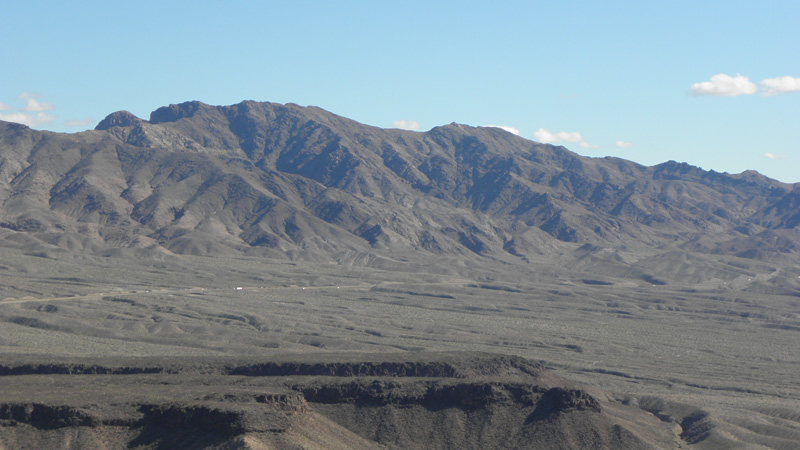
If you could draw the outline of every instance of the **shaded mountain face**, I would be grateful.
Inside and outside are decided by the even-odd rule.
[[[20,125],[0,121],[0,245],[66,249],[81,252],[101,252],[111,248],[148,248],[177,253],[204,255],[237,254],[341,262],[367,255],[401,259],[414,255],[467,256],[522,264],[540,259],[566,258],[587,265],[606,263],[632,267],[628,253],[652,259],[670,253],[796,260],[800,243],[800,188],[750,172],[730,176],[671,161],[650,168],[617,158],[587,158],[561,147],[531,142],[500,129],[450,124],[423,133],[367,126],[317,108],[246,101],[230,107],[191,102],[159,108],[145,121],[125,111],[110,114],[94,130],[70,135],[36,131]]]

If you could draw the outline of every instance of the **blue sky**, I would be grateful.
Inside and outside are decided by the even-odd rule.
[[[422,131],[451,122],[511,127],[525,138],[559,144],[586,156],[618,156],[651,166],[671,159],[730,174],[752,169],[785,182],[800,181],[800,1],[543,2],[415,2],[241,1],[219,2],[161,0],[129,2],[8,2],[0,19],[0,119],[20,121],[36,128],[69,133],[88,129],[112,111],[127,110],[145,119],[159,106],[193,100],[222,106],[248,100],[313,105],[373,126],[417,128]]]

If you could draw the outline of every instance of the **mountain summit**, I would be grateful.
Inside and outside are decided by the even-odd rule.
[[[156,248],[175,253],[204,255],[235,254],[345,262],[365,256],[402,260],[441,255],[516,264],[556,260],[594,270],[623,268],[635,276],[645,276],[642,261],[656,261],[668,254],[709,260],[725,257],[797,261],[800,241],[796,208],[800,186],[782,183],[749,171],[733,176],[671,161],[650,168],[618,158],[588,158],[561,147],[537,143],[496,128],[452,124],[418,132],[370,127],[314,107],[246,101],[232,106],[212,106],[196,101],[158,108],[145,121],[124,110],[107,116],[94,130],[75,134],[42,133],[17,124],[0,122],[0,244],[40,251],[101,252],[116,248]]]

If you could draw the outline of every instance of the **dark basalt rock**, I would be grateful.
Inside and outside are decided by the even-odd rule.
[[[332,364],[320,363],[316,364],[298,363],[266,363],[230,368],[229,375],[264,376],[333,376],[337,377],[370,376],[428,377],[457,377],[456,368],[448,364],[440,363],[427,363],[407,362],[403,363],[381,362],[382,363]]]
[[[236,376],[266,377],[301,376],[341,377],[387,377],[404,378],[408,377],[429,378],[471,378],[477,376],[494,376],[512,373],[519,373],[534,377],[539,375],[545,370],[541,364],[521,357],[504,355],[480,355],[465,361],[395,361],[313,362],[272,361],[244,364],[229,364],[213,369],[215,373]],[[29,362],[19,363],[7,362],[0,364],[0,376],[43,375],[126,375],[149,374],[174,374],[193,371],[192,366],[183,368],[173,365],[129,365],[125,363],[101,363]],[[111,301],[124,302],[132,302],[126,299],[112,298]]]
[[[166,369],[159,367],[109,367],[98,365],[70,364],[32,364],[10,365],[0,364],[0,376],[41,375],[118,375],[151,374],[168,373],[170,369]]]
[[[12,403],[10,404],[0,404],[0,420],[29,424],[37,428],[44,429],[53,429],[66,427],[87,426],[95,426],[100,423],[99,419],[88,413],[78,408],[67,406],[57,406],[35,403],[21,404],[23,403]]]
[[[555,387],[545,392],[531,416],[528,420],[544,420],[557,415],[574,411],[589,411],[597,413],[603,412],[598,401],[587,392],[579,389],[571,389],[559,387]]]
[[[171,429],[193,429],[230,435],[234,435],[251,432],[283,432],[287,430],[289,425],[284,415],[280,414],[271,414],[271,411],[247,410],[238,410],[207,405],[172,405],[145,405],[139,410],[145,415],[138,424],[150,427],[163,427]]]
[[[561,399],[557,399],[555,405],[552,398],[543,398],[542,394],[549,391],[544,387],[523,383],[461,382],[457,383],[443,383],[431,381],[401,382],[376,380],[371,382],[330,383],[324,384],[298,385],[291,387],[302,393],[307,402],[329,404],[339,404],[346,403],[361,406],[421,406],[433,411],[449,408],[456,408],[464,410],[474,410],[486,408],[496,404],[517,404],[521,406],[531,406],[546,400],[548,409],[557,408],[562,411],[573,409],[588,409],[593,402],[599,408],[595,399],[591,397],[573,401]]]

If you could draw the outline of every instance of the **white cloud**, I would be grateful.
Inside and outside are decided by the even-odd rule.
[[[774,78],[761,80],[762,91],[762,95],[767,96],[771,96],[780,93],[800,92],[800,77],[783,76]]]
[[[46,113],[42,112],[35,114],[20,112],[13,112],[6,114],[0,114],[0,120],[23,124],[30,127],[34,127],[47,124],[55,120],[55,117]]]
[[[785,157],[784,155],[768,152],[764,154],[765,157],[772,160],[781,159],[782,159]]]
[[[417,131],[421,129],[419,123],[413,120],[394,120],[392,123],[391,128],[395,128],[407,130]]]
[[[633,146],[633,144],[634,143],[621,140],[616,140],[615,143],[616,147],[626,149],[624,148],[629,148]]]
[[[40,112],[35,116],[35,123],[38,125],[49,123],[55,120],[57,118],[54,116],[46,113]]]
[[[545,143],[554,143],[564,141],[566,142],[577,143],[584,148],[597,148],[597,146],[587,143],[579,132],[552,132],[544,128],[540,128],[534,133],[534,137],[540,142]]]
[[[579,132],[558,132],[554,133],[544,128],[540,128],[533,134],[541,143],[552,143],[560,141],[575,142],[579,142],[583,141],[583,138]]]
[[[24,124],[30,126],[32,125],[32,119],[31,115],[24,113],[8,113],[6,114],[0,113],[0,120],[4,121]]]
[[[53,105],[49,103],[42,103],[38,102],[35,98],[27,98],[26,105],[23,109],[25,111],[32,112],[49,111],[54,109]]]
[[[517,135],[521,134],[519,130],[513,127],[501,125],[486,125],[486,127],[488,127],[499,128],[516,135]]]
[[[87,119],[79,119],[67,120],[63,122],[64,125],[70,127],[85,127],[90,125],[94,123],[94,119],[90,118],[85,118]]]
[[[25,105],[21,107],[16,107],[2,103],[0,103],[0,111],[7,111],[4,113],[0,113],[0,120],[23,124],[32,127],[36,127],[48,124],[56,120],[55,116],[46,112],[56,109],[51,103],[37,101],[39,95],[27,91],[23,91],[16,97]]]
[[[723,96],[733,96],[754,94],[757,90],[757,86],[746,77],[738,74],[734,77],[724,74],[718,74],[711,77],[710,81],[693,84],[689,90],[690,94],[696,96],[704,95]]]

